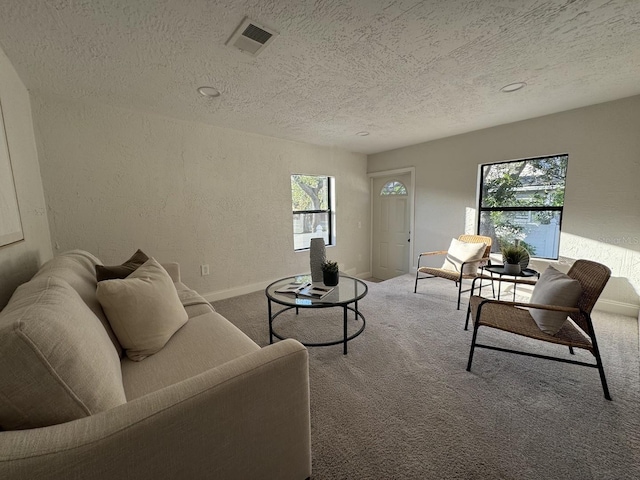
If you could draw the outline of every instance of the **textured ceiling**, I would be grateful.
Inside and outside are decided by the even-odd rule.
[[[0,44],[28,88],[34,92],[105,103],[307,143],[338,146],[355,152],[372,153],[483,128],[620,98],[640,94],[640,0],[237,0],[0,0]],[[224,44],[245,16],[281,33],[258,57],[252,57]],[[223,95],[213,100],[197,94],[197,86],[214,85]],[[500,86],[520,80],[529,85],[518,93],[499,93]],[[366,138],[354,135],[363,130],[371,133]]]

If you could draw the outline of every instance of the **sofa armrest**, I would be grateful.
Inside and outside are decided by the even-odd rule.
[[[175,284],[181,282],[180,267],[179,263],[175,262],[168,262],[166,263],[161,263],[161,265],[167,272],[172,279]]]
[[[191,378],[96,415],[60,425],[31,430],[0,432],[0,479],[99,479],[130,478],[155,480],[182,478],[261,479],[270,478],[303,480],[311,475],[310,419],[309,404],[308,351],[298,342],[290,338],[243,356]]]

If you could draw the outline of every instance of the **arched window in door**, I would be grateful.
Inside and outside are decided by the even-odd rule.
[[[396,181],[388,181],[382,188],[380,192],[380,196],[391,195],[407,195],[407,190],[405,186],[402,182]]]

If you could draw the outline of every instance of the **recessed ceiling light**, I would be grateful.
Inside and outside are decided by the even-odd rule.
[[[219,96],[221,95],[220,91],[219,91],[213,87],[205,86],[197,88],[197,92],[206,97],[214,98]]]
[[[509,93],[517,91],[523,88],[527,85],[525,82],[516,82],[504,86],[499,90],[504,93]]]
[[[368,136],[370,133],[367,131],[361,131],[356,133],[357,136],[363,136],[361,137]]]

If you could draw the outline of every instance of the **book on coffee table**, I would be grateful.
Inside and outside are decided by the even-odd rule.
[[[303,283],[291,283],[279,288],[274,291],[280,293],[292,294],[296,296],[303,296],[320,299],[322,298],[334,290],[334,287],[330,287],[314,285],[309,282]]]

